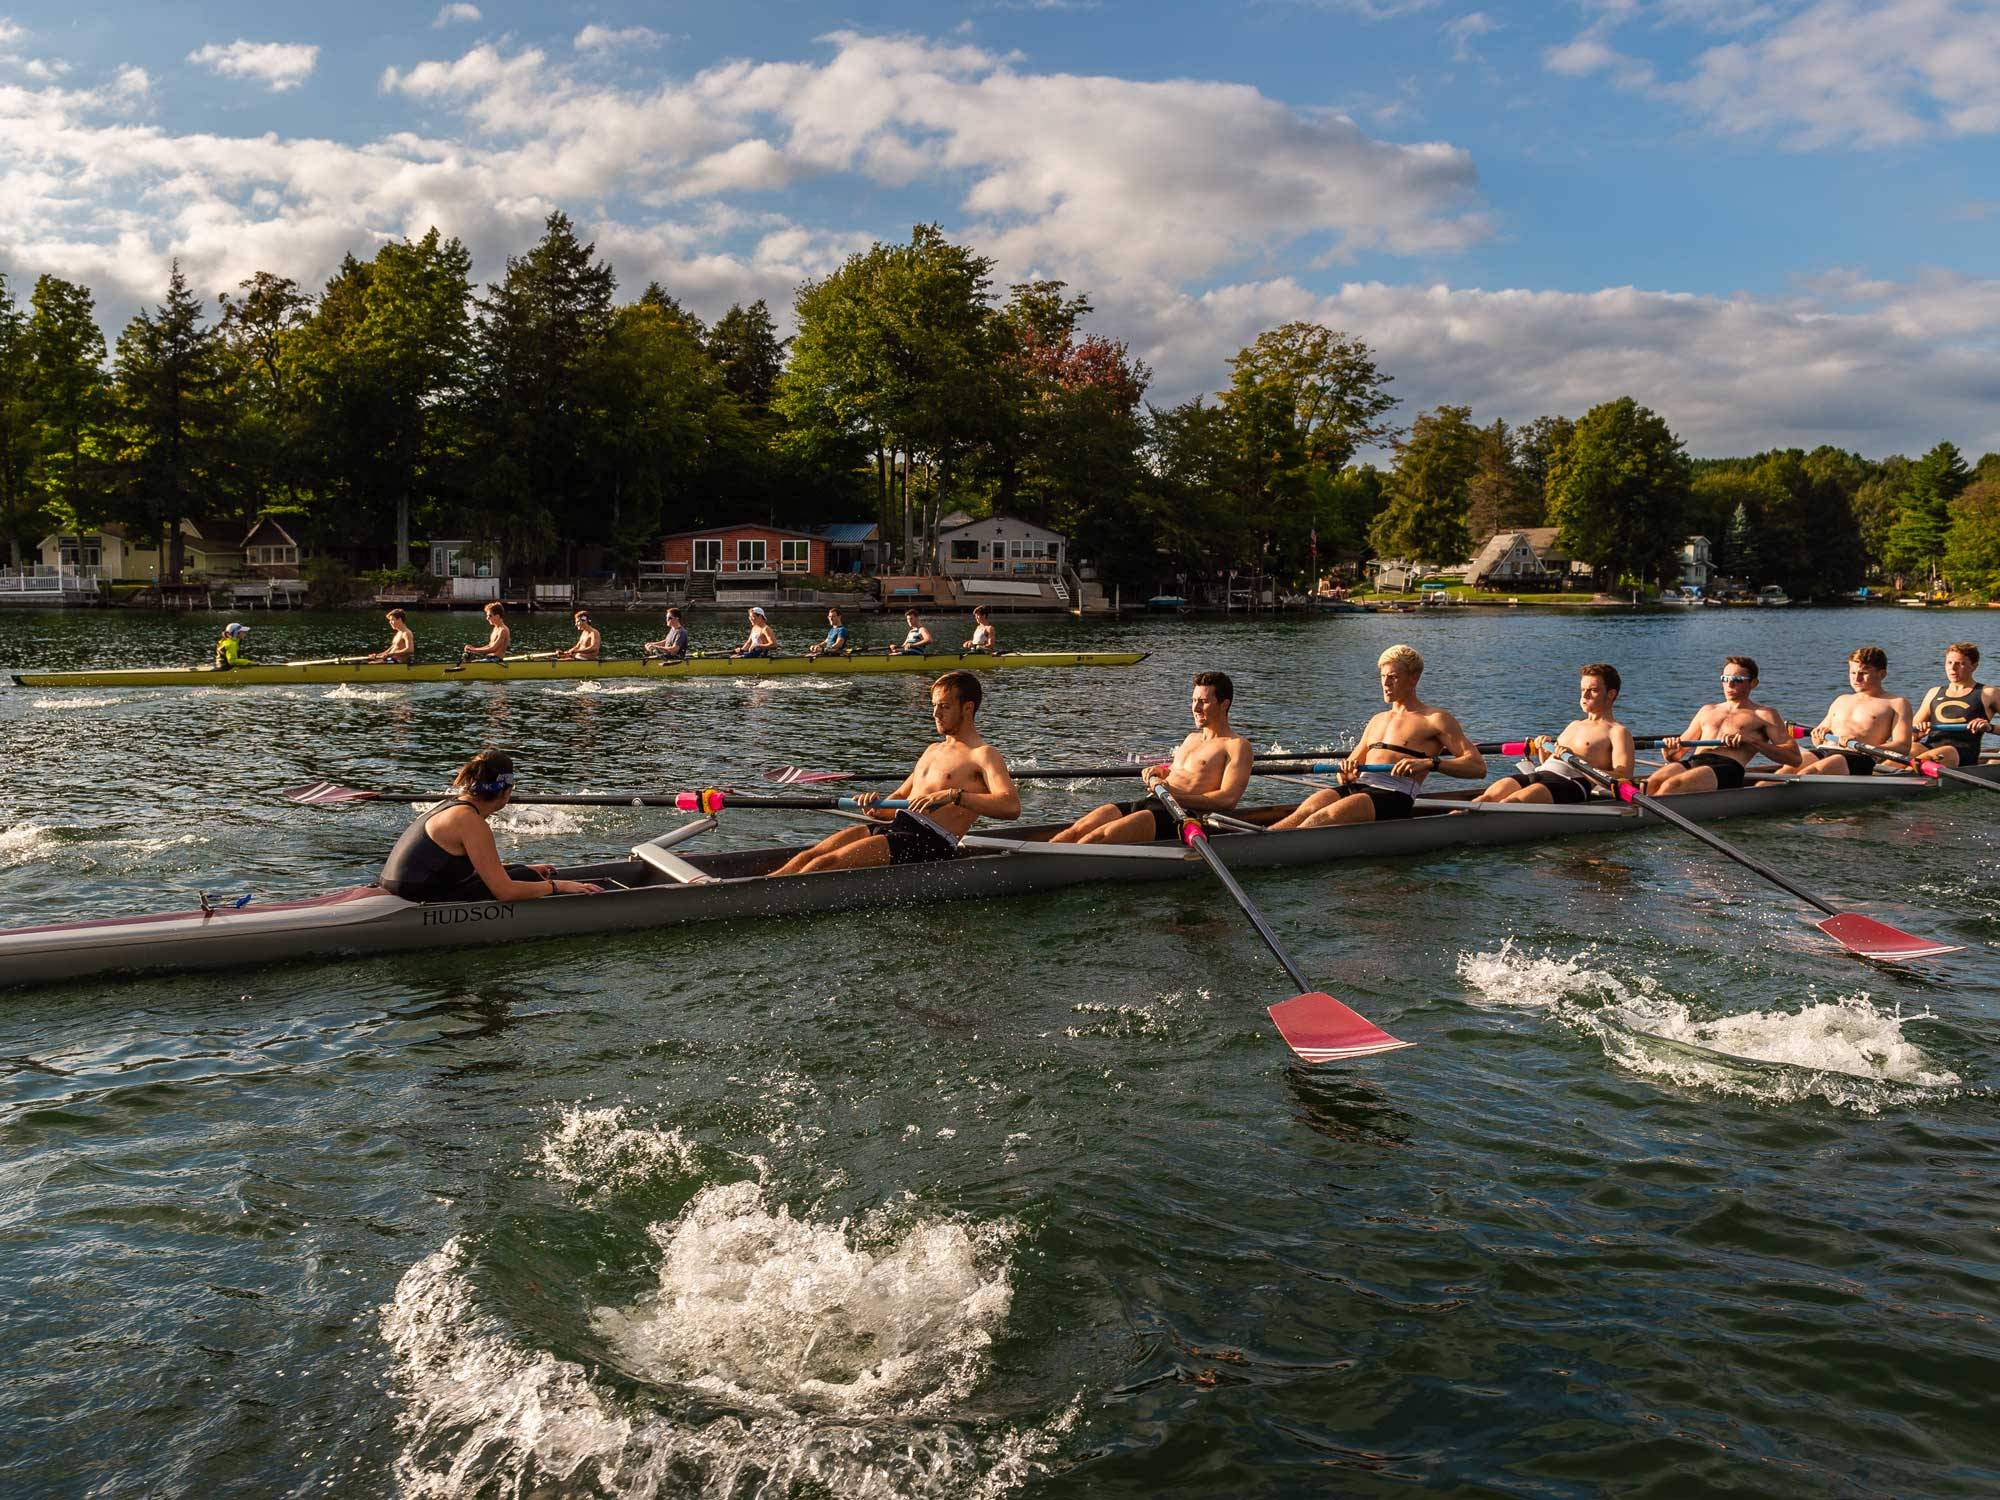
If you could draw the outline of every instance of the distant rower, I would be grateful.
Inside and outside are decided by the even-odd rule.
[[[973,617],[975,624],[970,638],[962,644],[962,651],[969,653],[997,654],[997,641],[994,629],[991,623],[988,608],[982,605],[974,608]]]
[[[887,649],[890,656],[905,654],[926,654],[933,640],[931,631],[921,623],[918,610],[912,607],[905,611],[907,630],[904,640],[898,645],[892,645]]]
[[[1409,645],[1394,645],[1378,658],[1381,694],[1388,707],[1372,716],[1356,749],[1346,758],[1340,787],[1316,792],[1272,828],[1285,829],[1407,818],[1414,814],[1414,800],[1427,776],[1435,771],[1478,780],[1487,774],[1485,761],[1452,714],[1419,701],[1416,693],[1424,665],[1422,657]],[[1386,763],[1388,771],[1361,771],[1361,766]]]
[[[365,659],[372,663],[408,664],[415,661],[416,650],[413,633],[401,608],[390,608],[384,617],[392,630],[392,640],[389,646],[382,651],[371,654]]]
[[[1948,646],[1944,659],[1947,683],[1929,690],[1915,716],[1913,729],[1927,757],[1947,766],[1969,766],[1978,764],[1983,736],[1991,730],[1996,715],[2000,715],[2000,688],[1978,684],[1974,676],[1981,655],[1977,646],[1967,641]]]
[[[1233,683],[1226,673],[1210,670],[1194,676],[1190,706],[1195,729],[1183,739],[1167,767],[1147,767],[1140,776],[1148,791],[1161,781],[1190,814],[1231,811],[1238,805],[1252,774],[1254,751],[1249,741],[1232,730],[1229,716],[1233,698]],[[1050,839],[1057,843],[1141,843],[1179,838],[1176,820],[1157,799],[1149,796],[1137,801],[1101,805]]]
[[[557,660],[574,660],[595,662],[599,660],[601,648],[601,632],[593,623],[587,611],[577,610],[572,618],[579,637],[573,646],[557,654]]]
[[[1584,717],[1572,721],[1550,745],[1539,739],[1529,742],[1540,754],[1541,765],[1531,774],[1503,777],[1483,790],[1476,801],[1574,805],[1586,801],[1592,784],[1587,776],[1563,760],[1556,752],[1566,751],[1620,781],[1632,779],[1636,750],[1631,732],[1615,719],[1615,704],[1622,687],[1620,675],[1609,663],[1593,663],[1579,668],[1579,705]]]
[[[827,632],[823,639],[809,647],[806,654],[809,659],[816,659],[823,655],[838,656],[852,654],[848,629],[845,625],[842,611],[837,607],[830,607],[827,612]]]
[[[519,901],[560,894],[589,894],[601,890],[595,883],[555,879],[553,865],[502,865],[488,820],[511,800],[516,779],[514,761],[503,752],[488,750],[471,757],[454,775],[452,800],[423,814],[405,830],[390,853],[377,883],[390,893],[415,902]]]
[[[1799,775],[1870,775],[1877,765],[1874,757],[1847,747],[1852,741],[1907,753],[1911,750],[1912,710],[1907,698],[1885,694],[1882,686],[1889,662],[1881,647],[1863,646],[1850,653],[1848,668],[1851,691],[1834,699],[1821,721],[1811,731],[1808,745],[1803,747]]]
[[[840,830],[791,858],[772,874],[784,875],[953,859],[960,839],[980,817],[1008,820],[1018,816],[1021,802],[1003,756],[980,736],[975,720],[984,692],[977,676],[957,669],[938,676],[931,689],[932,722],[941,738],[922,753],[911,773],[887,798],[910,804],[892,815],[875,811],[876,826],[856,825]],[[883,799],[884,793],[862,793],[859,799],[865,806]]]
[[[218,670],[230,670],[251,664],[243,654],[245,642],[251,628],[233,621],[225,626],[215,646],[214,665]]]
[[[768,658],[776,649],[777,639],[762,607],[753,606],[748,609],[749,632],[743,644],[731,653],[732,658]]]
[[[483,614],[490,628],[489,638],[484,645],[462,645],[462,657],[483,657],[498,661],[505,658],[511,646],[511,631],[505,621],[504,608],[497,600],[484,605]]]
[[[1743,787],[1748,763],[1760,752],[1782,768],[1797,767],[1803,758],[1782,716],[1775,709],[1753,702],[1752,694],[1760,677],[1755,660],[1739,655],[1726,658],[1721,674],[1722,700],[1697,710],[1682,735],[1665,739],[1662,750],[1670,763],[1649,777],[1643,789],[1651,796],[1685,795]],[[1681,744],[1683,740],[1720,740],[1720,746],[1688,755]]]
[[[644,651],[669,661],[678,661],[687,659],[689,648],[689,638],[678,608],[669,608],[665,614],[666,633],[662,638],[644,643]]]

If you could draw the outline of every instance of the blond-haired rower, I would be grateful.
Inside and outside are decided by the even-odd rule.
[[[1371,718],[1356,749],[1345,759],[1340,786],[1315,793],[1273,828],[1304,828],[1410,817],[1425,778],[1434,771],[1471,779],[1484,779],[1487,763],[1451,713],[1422,702],[1416,694],[1424,665],[1421,655],[1411,647],[1400,643],[1385,650],[1378,659],[1380,690],[1386,706]],[[1387,771],[1361,771],[1366,765],[1387,765]]]

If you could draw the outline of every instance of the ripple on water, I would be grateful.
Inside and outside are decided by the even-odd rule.
[[[565,1493],[882,1496],[1004,1494],[1047,1469],[1060,1437],[1076,1419],[1074,1407],[1044,1426],[1011,1428],[967,1408],[1013,1300],[1006,1254],[1015,1226],[881,1213],[857,1223],[820,1223],[771,1206],[757,1183],[704,1187],[676,1219],[648,1230],[659,1257],[657,1287],[630,1305],[594,1307],[577,1340],[600,1339],[627,1380],[618,1384],[553,1351],[533,1347],[489,1308],[471,1246],[457,1237],[405,1273],[381,1323],[405,1401],[398,1475],[408,1494],[532,1493],[557,1486]]]
[[[1563,1025],[1599,1040],[1610,1060],[1631,1071],[1686,1086],[1782,1105],[1809,1098],[1871,1114],[1883,1108],[1954,1097],[1962,1081],[1958,1075],[1936,1064],[1903,1031],[1909,1022],[1936,1019],[1929,1011],[1908,1016],[1878,1007],[1864,994],[1807,1003],[1796,1011],[1769,1010],[1706,1018],[1642,973],[1629,981],[1593,966],[1592,950],[1566,957],[1522,953],[1509,938],[1498,951],[1460,955],[1457,971],[1478,997],[1490,1004],[1544,1009]]]

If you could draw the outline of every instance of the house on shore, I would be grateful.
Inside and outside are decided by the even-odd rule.
[[[1533,527],[1496,532],[1481,544],[1464,570],[1466,583],[1473,588],[1562,590],[1574,576],[1583,571],[1558,549],[1556,527]]]

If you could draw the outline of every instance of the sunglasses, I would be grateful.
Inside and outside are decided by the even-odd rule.
[[[1720,679],[1724,684],[1742,684],[1752,682],[1754,679],[1746,675],[1736,674],[1723,674]]]

